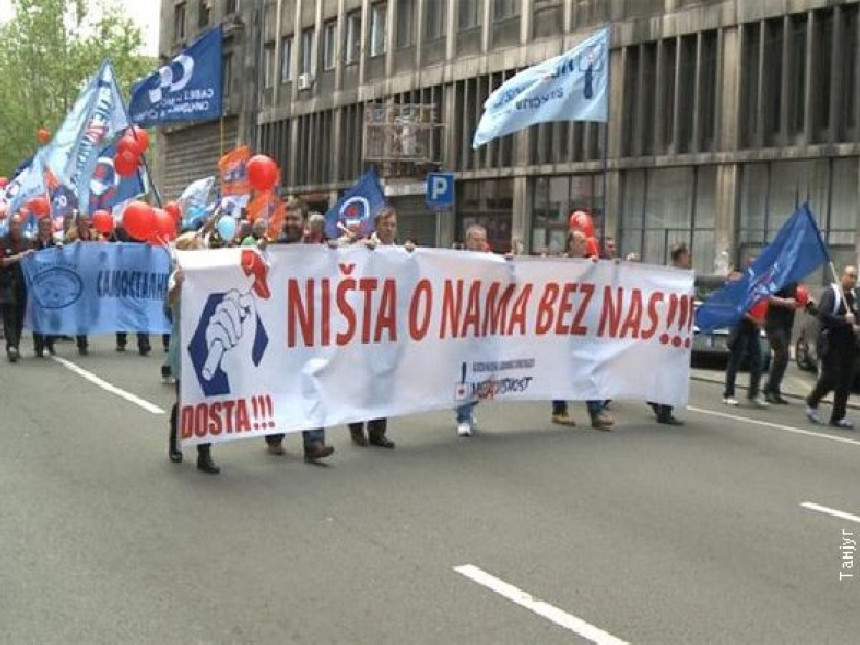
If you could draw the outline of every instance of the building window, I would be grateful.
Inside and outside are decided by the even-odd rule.
[[[781,130],[782,93],[783,51],[784,36],[783,20],[781,18],[766,21],[763,36],[765,40],[763,49],[764,57],[763,63],[764,71],[761,81],[762,89],[762,98],[764,106],[762,129],[769,144],[777,144]]]
[[[205,28],[209,23],[212,0],[199,0],[198,7],[198,28]]]
[[[224,97],[228,97],[231,89],[232,79],[232,54],[225,54],[222,59],[222,93]]]
[[[663,85],[662,94],[664,98],[663,109],[663,122],[664,150],[675,143],[674,138],[674,119],[675,113],[677,54],[677,43],[675,39],[668,39],[663,41]]]
[[[185,2],[178,4],[174,7],[174,40],[179,41],[184,39],[186,34],[185,27],[186,5]]]
[[[459,7],[458,26],[459,30],[465,30],[474,28],[479,25],[478,6],[478,0],[460,0]]]
[[[397,22],[396,35],[396,46],[400,48],[410,46],[414,44],[414,0],[397,0],[397,13],[396,18]]]
[[[492,251],[498,253],[510,252],[512,245],[513,182],[510,178],[499,180],[480,180],[459,182],[457,187],[458,201],[457,234],[459,240],[463,241],[470,225],[477,224],[483,226],[487,232],[487,239]]]
[[[337,56],[336,46],[337,40],[337,26],[336,21],[329,21],[324,24],[323,29],[323,70],[333,70],[336,64]]]
[[[275,72],[275,47],[274,43],[266,43],[264,50],[264,78],[265,88],[268,89],[272,88],[274,84]]]
[[[425,0],[425,23],[424,36],[426,40],[433,40],[441,38],[444,34],[445,12],[446,0]]]
[[[757,133],[759,128],[758,117],[759,74],[760,48],[760,26],[757,22],[743,25],[743,42],[741,71],[742,77],[740,107],[743,113],[741,138],[746,147],[755,146]]]
[[[303,74],[309,74],[312,72],[314,28],[308,28],[302,31],[302,49],[301,72]]]
[[[858,7],[843,7],[843,45],[844,54],[842,68],[843,120],[846,130],[853,130],[856,126],[856,98],[855,94],[857,85],[856,81],[858,48],[858,36],[857,32],[858,14]],[[841,140],[851,140],[850,132],[845,131]]]
[[[360,55],[361,39],[361,15],[360,11],[354,11],[347,14],[346,21],[347,32],[346,35],[346,43],[345,60],[346,64],[350,64],[357,63]]]
[[[225,13],[228,15],[239,12],[239,0],[226,0]]]
[[[292,35],[281,38],[281,82],[286,83],[292,80],[293,39]]]
[[[386,32],[387,2],[376,2],[370,6],[370,57],[382,56],[386,50]]]
[[[834,16],[832,10],[825,10],[816,13],[815,24],[818,30],[818,37],[813,51],[815,58],[815,70],[813,94],[815,122],[819,142],[825,140],[824,134],[830,127],[830,107],[832,92],[830,80],[831,78]]]
[[[494,20],[499,21],[514,17],[520,14],[520,4],[519,0],[494,0]]]
[[[601,212],[603,208],[602,189],[602,176],[589,174],[585,175],[539,177],[535,179],[533,210],[534,221],[532,235],[531,250],[535,253],[547,253],[551,255],[557,255],[565,251],[569,215],[575,210],[583,209],[592,212]]]
[[[701,33],[701,56],[700,81],[699,111],[700,123],[700,151],[712,151],[714,147],[716,90],[717,82],[717,33],[715,29]]]
[[[682,167],[627,171],[622,175],[622,202],[620,255],[624,256],[632,252],[639,253],[644,263],[667,264],[672,247],[682,243],[691,248],[695,271],[702,273],[713,273],[715,260],[714,237],[716,174],[716,166],[690,167]]]
[[[791,112],[789,120],[790,133],[795,135],[804,133],[805,109],[806,65],[807,31],[807,15],[793,16],[791,20],[792,30],[792,45],[789,49],[792,59],[790,65],[792,72],[791,78],[790,99]]]

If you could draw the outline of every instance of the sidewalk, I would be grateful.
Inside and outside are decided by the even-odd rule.
[[[810,393],[817,379],[816,373],[803,371],[798,368],[796,362],[790,360],[780,391],[785,398],[801,401]],[[691,378],[697,381],[715,383],[723,385],[725,381],[725,369],[718,367],[693,367],[691,371]],[[745,392],[748,388],[749,373],[745,371],[738,374],[736,384],[736,390]],[[860,410],[860,395],[853,392],[849,397],[848,408],[854,410]],[[824,403],[832,404],[832,394],[823,399]],[[767,381],[768,375],[766,371],[762,376],[762,387]],[[858,398],[858,402],[851,400]]]

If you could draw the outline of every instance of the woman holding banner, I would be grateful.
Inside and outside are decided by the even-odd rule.
[[[183,455],[177,444],[177,421],[181,388],[180,384],[181,374],[180,340],[181,322],[181,289],[184,278],[181,267],[177,266],[169,278],[168,291],[168,304],[170,308],[172,325],[168,355],[172,373],[175,378],[176,400],[172,407],[170,419],[169,452],[169,457],[172,463],[182,463]],[[210,444],[197,445],[198,456],[197,468],[205,473],[215,475],[219,474],[220,469],[211,458],[211,448]],[[176,249],[182,251],[196,250],[203,248],[202,240],[194,233],[186,233],[178,238],[176,242]]]
[[[55,243],[53,237],[53,223],[50,217],[42,217],[38,223],[38,233],[36,238],[33,243],[33,248],[35,252],[54,247]],[[41,359],[44,355],[44,351],[47,350],[51,356],[55,356],[55,346],[54,348],[55,337],[50,335],[43,335],[33,331],[33,338],[35,355]]]
[[[8,235],[0,239],[0,309],[2,313],[4,333],[6,341],[7,357],[10,362],[17,362],[20,356],[19,349],[20,339],[26,307],[26,288],[20,263],[27,255],[33,252],[28,246],[27,240],[22,236],[22,222],[20,216],[10,218]]]

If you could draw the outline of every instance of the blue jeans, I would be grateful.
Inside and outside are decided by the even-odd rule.
[[[324,428],[318,428],[316,429],[302,432],[303,444],[305,448],[307,448],[314,443],[320,443],[325,445],[325,432]]]
[[[456,421],[458,424],[463,423],[472,423],[474,410],[478,402],[471,402],[460,405],[456,409]]]
[[[606,401],[586,401],[587,412],[592,416],[599,414],[603,409]],[[567,401],[552,401],[552,414],[567,414],[568,410]]]
[[[758,328],[743,321],[732,332],[730,352],[727,366],[724,398],[734,398],[736,375],[745,357],[749,358],[750,383],[747,395],[749,399],[755,399],[759,393],[759,387],[762,370],[762,352],[760,344],[760,332]]]

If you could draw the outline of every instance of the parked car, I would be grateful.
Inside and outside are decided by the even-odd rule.
[[[702,361],[727,363],[729,354],[727,343],[730,330],[726,328],[717,329],[710,332],[703,332],[694,324],[693,332],[692,357],[694,361]],[[696,311],[711,295],[725,284],[726,278],[721,275],[697,275],[694,282],[695,294],[694,306]],[[763,371],[768,371],[770,364],[771,354],[764,330],[761,333],[762,361]],[[742,369],[748,369],[747,360],[745,360]]]

